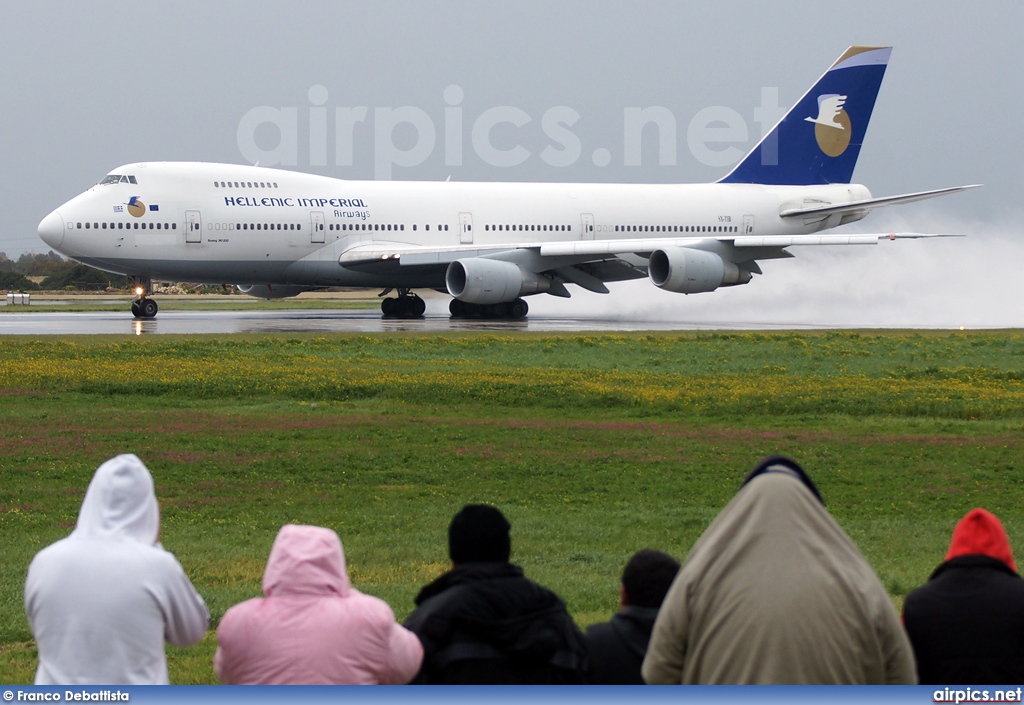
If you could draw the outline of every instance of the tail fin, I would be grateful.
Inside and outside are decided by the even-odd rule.
[[[851,46],[843,54],[785,116],[721,182],[787,185],[807,185],[850,182],[892,47]]]

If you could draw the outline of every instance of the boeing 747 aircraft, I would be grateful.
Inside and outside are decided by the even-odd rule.
[[[850,47],[729,174],[716,183],[678,185],[350,181],[259,167],[209,163],[135,163],[116,168],[93,187],[49,213],[38,226],[39,235],[48,246],[82,263],[130,277],[137,289],[131,312],[138,317],[153,317],[159,308],[150,295],[152,280],[231,284],[254,296],[273,298],[331,286],[372,287],[398,293],[381,301],[384,316],[421,317],[426,305],[413,289],[433,289],[451,294],[451,315],[523,318],[529,311],[524,296],[539,294],[570,297],[570,285],[608,294],[606,283],[648,277],[656,287],[686,295],[749,283],[760,271],[758,260],[793,257],[788,248],[798,246],[876,244],[882,239],[937,236],[918,233],[818,234],[822,231],[863,218],[872,208],[920,200],[969,188],[963,186],[874,199],[866,187],[850,181],[892,48]]]

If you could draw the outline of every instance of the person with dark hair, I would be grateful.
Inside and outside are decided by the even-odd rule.
[[[1018,574],[1007,535],[999,519],[984,509],[976,508],[968,512],[955,527],[945,561],[935,569],[927,583],[911,592],[904,601],[903,620],[913,648],[921,684],[980,684],[1024,682],[1024,582]]]
[[[526,578],[521,568],[510,563],[511,546],[509,522],[499,510],[486,504],[468,505],[455,515],[449,527],[449,554],[453,568],[422,589],[414,601],[417,606],[404,625],[418,636],[424,647],[424,661],[414,684],[553,684],[586,682],[586,648],[582,634],[569,615],[564,602],[553,592]]]
[[[827,510],[815,485],[801,466],[786,457],[774,456],[763,460],[750,474],[731,502],[719,513],[692,548],[671,587],[656,620],[642,671],[647,684],[911,684],[917,682],[911,648],[888,594],[863,556]]]
[[[666,553],[650,549],[645,549],[635,553],[625,566],[620,583],[620,609],[609,622],[592,625],[586,631],[590,665],[590,682],[594,684],[642,684],[641,667],[658,611],[680,567],[680,563]]]

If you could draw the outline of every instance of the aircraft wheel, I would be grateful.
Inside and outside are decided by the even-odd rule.
[[[521,319],[527,316],[529,308],[527,302],[521,298],[518,298],[510,304],[508,312],[510,318],[515,319]]]
[[[503,302],[487,305],[484,312],[485,317],[489,319],[500,319],[506,317],[508,309],[508,305]]]
[[[388,297],[381,300],[381,308],[382,312],[385,317],[392,317],[398,315],[398,300],[394,298]]]
[[[449,304],[449,309],[450,313],[453,318],[463,318],[467,316],[466,307],[465,303],[458,299],[452,298]]]
[[[139,308],[143,318],[152,318],[156,316],[158,312],[158,305],[154,300],[146,298],[141,300]]]
[[[138,318],[142,317],[142,314],[140,304],[141,303],[137,300],[131,302],[131,311],[134,317]]]
[[[412,296],[408,302],[408,315],[417,318],[424,316],[426,306],[424,300],[418,296]]]

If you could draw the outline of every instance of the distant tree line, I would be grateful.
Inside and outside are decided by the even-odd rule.
[[[9,259],[5,253],[0,252],[0,290],[21,292],[41,290],[72,290],[101,291],[109,288],[126,289],[128,286],[126,277],[105,272],[64,258],[52,251],[45,254],[33,253],[24,253],[16,260]],[[38,283],[29,277],[37,279],[42,278]]]

